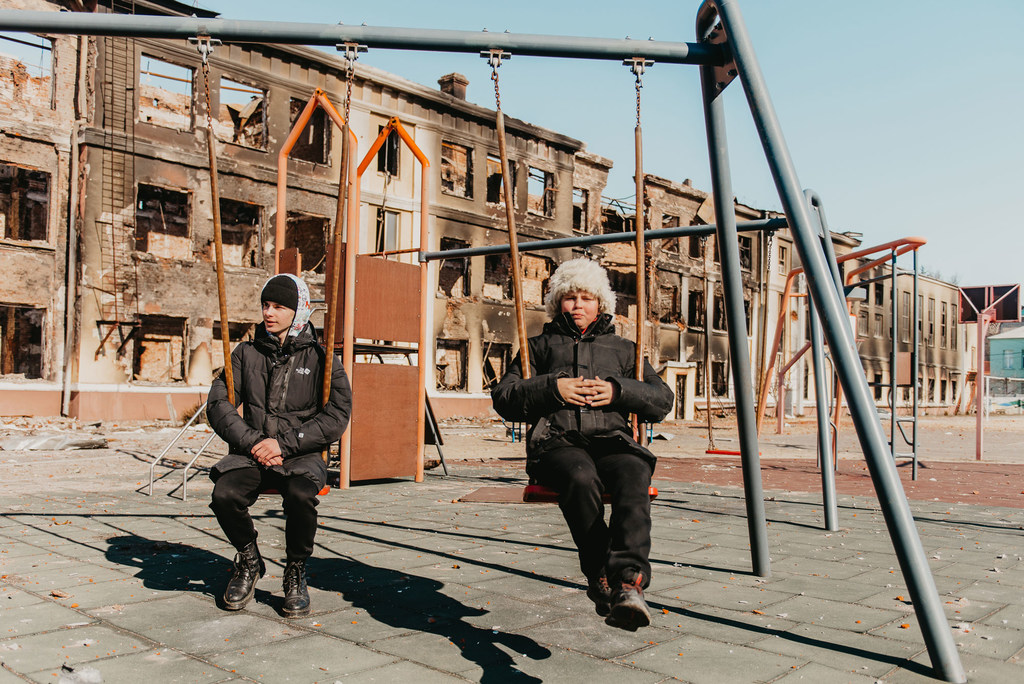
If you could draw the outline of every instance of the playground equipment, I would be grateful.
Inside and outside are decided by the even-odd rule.
[[[703,99],[723,281],[743,467],[746,506],[754,572],[762,577],[770,574],[758,456],[757,433],[746,332],[738,240],[725,131],[724,90],[737,78],[742,86],[801,259],[806,270],[810,292],[844,390],[890,535],[917,615],[936,676],[955,683],[966,680],[914,523],[857,355],[853,335],[845,321],[846,313],[831,261],[821,246],[736,0],[705,0],[697,12],[695,43],[593,39],[499,33],[416,30],[337,25],[284,25],[279,23],[172,17],[94,15],[87,14],[19,11],[0,11],[0,29],[17,31],[180,38],[205,35],[227,41],[282,42],[312,45],[363,44],[371,47],[466,52],[499,50],[526,55],[624,60],[637,57],[668,63],[694,64],[700,66]],[[428,257],[421,251],[421,265]]]

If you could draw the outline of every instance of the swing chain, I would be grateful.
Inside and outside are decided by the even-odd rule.
[[[774,231],[769,231],[767,234],[767,242],[766,249],[767,253],[766,258],[766,282],[770,278],[771,270],[771,264],[773,245]]]
[[[480,52],[480,56],[487,60],[492,69],[491,79],[493,83],[494,87],[496,106],[496,111],[501,111],[500,91],[498,69],[501,65],[503,60],[511,59],[511,53],[498,49],[492,49]]]
[[[205,103],[207,123],[207,128],[212,127],[212,107],[210,89],[210,80],[209,57],[214,53],[214,47],[223,44],[219,39],[214,39],[206,35],[202,35],[189,38],[189,42],[195,45],[197,50],[201,56]]]
[[[638,128],[641,124],[641,90],[643,86],[643,82],[642,78],[646,68],[654,65],[654,61],[641,57],[636,57],[623,60],[623,65],[628,66],[635,77],[636,101],[636,124]]]
[[[355,69],[355,63],[358,58],[358,53],[367,51],[367,47],[356,43],[345,43],[336,47],[339,50],[344,50],[344,59],[346,63],[345,77],[346,83],[346,94],[344,102],[344,114],[343,118],[345,122],[349,122],[352,95],[352,91]]]

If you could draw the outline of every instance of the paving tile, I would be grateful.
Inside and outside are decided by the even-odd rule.
[[[439,626],[436,631],[426,632],[421,631],[374,642],[373,648],[426,666],[476,679],[484,670],[497,681],[503,681],[515,676],[522,662],[541,660],[550,657],[550,650],[529,637],[521,634],[476,627],[463,623]]]
[[[87,625],[79,627],[34,634],[3,642],[4,648],[2,654],[5,667],[22,674],[40,671],[47,668],[59,670],[61,664],[93,663],[106,658],[149,649],[151,644],[101,625]]]
[[[746,645],[752,644],[785,632],[796,627],[797,623],[775,613],[756,614],[750,611],[738,611],[703,605],[687,605],[680,607],[665,608],[661,611],[655,610],[651,624],[685,634],[728,643]]]
[[[923,642],[903,641],[889,639],[873,634],[865,634],[833,629],[818,625],[798,624],[788,631],[772,637],[770,641],[761,642],[757,647],[768,649],[825,666],[875,677],[879,677],[910,660],[924,649]]]
[[[632,633],[605,625],[603,619],[591,610],[575,610],[563,617],[519,630],[524,634],[538,643],[589,655],[606,660],[621,657],[654,643],[665,643],[679,638],[680,634],[662,627],[665,621],[656,615],[651,626]]]
[[[156,648],[144,652],[134,651],[129,655],[108,658],[83,664],[78,667],[89,666],[97,670],[105,682],[123,682],[138,681],[143,677],[147,680],[164,684],[188,684],[194,682],[206,682],[210,683],[226,681],[233,677],[231,673],[201,661],[186,656],[169,648]],[[60,674],[59,670],[45,669],[28,675],[33,679],[40,682],[55,682],[55,676]]]
[[[861,606],[855,606],[839,601],[833,601],[806,596],[798,596],[772,605],[772,610],[777,613],[785,613],[789,619],[808,624],[813,624],[859,632],[864,632],[902,617],[903,613],[898,611],[877,609]]]
[[[32,603],[10,608],[0,611],[0,638],[38,633],[62,628],[71,625],[87,624],[95,621],[95,619],[76,610],[64,607],[49,601],[38,603]]]
[[[29,592],[14,587],[4,586],[0,586],[0,611],[40,603],[46,599]]]
[[[806,660],[759,649],[713,641],[693,636],[685,636],[665,644],[653,645],[642,651],[620,658],[615,661],[671,676],[694,684],[732,682],[769,681],[787,672],[791,669],[805,664]]]
[[[738,578],[738,582],[727,579],[717,582],[705,580],[683,587],[681,591],[681,599],[701,604],[741,611],[759,610],[770,611],[769,606],[794,597],[793,593],[773,590],[760,583],[751,584],[750,578]]]
[[[960,659],[969,683],[1005,682],[1021,681],[1024,676],[1024,664],[1016,664],[970,654],[960,651]],[[922,653],[913,660],[921,666],[921,670],[915,670],[901,669],[886,676],[884,680],[886,684],[933,684],[937,681],[941,681],[931,669],[931,663],[926,653]]]
[[[283,642],[269,643],[253,643],[241,649],[220,652],[207,656],[209,660],[224,670],[251,678],[274,682],[333,682],[352,673],[382,666],[397,661],[395,657],[375,652],[354,644],[320,635],[306,635]]]
[[[812,662],[792,671],[773,681],[773,684],[796,684],[800,682],[806,682],[812,684],[817,684],[821,682],[827,682],[831,684],[873,684],[877,683],[877,678],[856,672],[843,671]]]
[[[414,682],[418,684],[453,684],[465,682],[461,677],[456,677],[415,663],[404,661],[398,661],[379,667],[366,670],[345,676],[344,684],[372,684],[376,683],[389,684],[396,682]]]
[[[1017,604],[1014,604],[1003,607],[980,621],[984,624],[998,626],[1020,630],[1024,630],[1024,606]]]

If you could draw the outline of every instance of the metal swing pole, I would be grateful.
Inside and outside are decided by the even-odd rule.
[[[721,95],[727,77],[716,73],[721,67],[700,66],[702,95],[705,117],[717,228],[716,239],[718,244],[734,387],[749,539],[753,572],[760,577],[770,577],[770,564],[756,422],[754,411],[750,362],[746,339],[746,329],[741,268],[726,137],[724,106]],[[697,38],[708,43],[724,42],[724,36],[707,24],[706,3],[697,15]]]
[[[849,406],[889,532],[915,609],[934,670],[939,677],[951,682],[966,683],[966,677],[953,641],[909,506],[871,398],[849,326],[845,321],[845,308],[832,282],[828,265],[815,236],[806,203],[803,199],[795,171],[739,9],[735,0],[706,0],[698,13],[698,27],[707,26],[715,15],[720,19],[740,78],[773,177],[792,230],[797,250],[806,269],[807,280],[824,326],[824,335],[829,344],[840,380],[847,391]],[[705,88],[714,86],[705,79],[714,75],[712,67],[701,67]],[[718,195],[716,185],[716,205],[724,203]]]
[[[636,379],[642,382],[644,377],[646,353],[645,332],[647,313],[647,269],[645,239],[646,208],[645,185],[643,169],[643,148],[641,118],[641,101],[642,77],[647,66],[654,63],[641,57],[623,61],[635,76],[636,104],[635,149],[635,233],[636,277],[635,287],[636,299],[635,372]],[[633,427],[636,439],[642,446],[647,443],[646,435],[640,424],[639,415],[633,415]]]
[[[514,192],[508,160],[503,112],[501,108],[498,70],[503,59],[510,59],[511,55],[500,50],[491,50],[480,54],[488,60],[491,69],[496,103],[496,128],[501,163],[503,194],[508,234],[514,300],[522,377],[527,380],[531,377],[529,351],[525,320],[525,309],[522,291],[521,273],[514,205]]]

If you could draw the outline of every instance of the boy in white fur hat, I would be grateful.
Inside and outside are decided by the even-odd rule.
[[[635,441],[629,414],[637,414],[644,423],[662,420],[672,407],[673,393],[646,361],[642,381],[635,378],[635,343],[614,333],[615,296],[604,268],[584,258],[564,262],[553,274],[544,303],[552,320],[544,326],[543,334],[529,339],[530,378],[524,380],[518,355],[491,394],[495,410],[506,419],[530,424],[527,439],[527,472],[533,481],[559,491],[559,504],[579,552],[580,566],[588,581],[588,596],[609,625],[633,631],[651,622],[643,594],[650,581],[650,509],[649,488],[655,463],[655,455]],[[611,517],[605,522],[602,494],[611,495]]]

